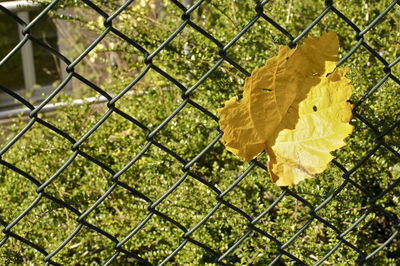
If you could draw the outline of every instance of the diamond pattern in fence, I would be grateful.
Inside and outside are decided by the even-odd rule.
[[[374,264],[379,253],[399,243],[398,194],[400,176],[395,174],[399,166],[399,112],[395,108],[386,124],[363,111],[378,98],[387,83],[394,96],[391,105],[399,94],[400,82],[396,68],[400,60],[399,52],[394,59],[385,55],[385,47],[376,47],[374,30],[388,22],[384,19],[394,15],[398,26],[400,8],[398,0],[391,1],[377,14],[365,14],[366,26],[361,27],[360,17],[348,17],[338,1],[318,1],[322,7],[310,22],[305,17],[302,25],[293,25],[290,18],[296,10],[296,1],[252,1],[242,5],[250,8],[234,14],[246,18],[246,24],[229,27],[221,23],[207,27],[208,14],[227,17],[226,21],[233,21],[216,1],[169,1],[164,5],[176,11],[151,17],[140,17],[141,4],[152,4],[151,9],[163,9],[164,2],[129,1],[112,3],[83,0],[79,1],[43,1],[36,16],[25,22],[17,12],[0,3],[1,15],[16,22],[22,30],[19,42],[1,58],[0,67],[5,67],[29,44],[39,47],[60,63],[64,73],[60,82],[39,102],[1,83],[0,91],[25,107],[18,130],[3,126],[2,131],[12,136],[1,143],[0,158],[3,203],[24,202],[8,217],[3,206],[0,221],[3,228],[0,244],[2,262],[28,263],[41,258],[47,264],[65,264],[63,258],[77,256],[75,250],[82,244],[88,251],[77,254],[97,264],[157,264],[214,263],[220,265],[255,263],[271,264],[300,264],[345,263]],[[274,33],[264,39],[294,47],[307,35],[319,27],[323,30],[333,26],[324,22],[328,17],[336,23],[348,27],[353,35],[340,36],[350,49],[341,51],[341,60],[336,64],[352,67],[351,59],[361,66],[357,70],[371,85],[366,89],[364,84],[354,84],[364,95],[354,100],[353,119],[357,131],[366,132],[364,154],[356,153],[345,160],[334,160],[330,170],[336,178],[331,185],[312,180],[306,182],[309,186],[273,188],[268,181],[265,163],[262,155],[247,164],[239,162],[223,149],[220,140],[223,133],[218,128],[216,112],[206,101],[204,90],[211,99],[217,74],[241,81],[251,74],[251,56],[238,57],[235,49],[251,49],[248,34],[255,35],[262,26]],[[85,12],[73,14],[82,16],[88,13],[87,40],[70,44],[80,52],[74,56],[52,46],[43,38],[33,33],[36,25],[48,16],[59,17],[71,8],[84,8]],[[136,54],[140,68],[122,70],[121,78],[129,76],[130,80],[112,92],[110,84],[89,74],[87,61],[98,49],[111,35],[129,55]],[[48,110],[74,82],[86,87],[97,99],[93,101],[101,106],[92,117],[86,117],[87,122],[73,132],[56,121],[58,116],[46,116]],[[57,162],[46,161],[51,165],[57,164],[57,170],[48,175],[44,174],[47,163],[26,168],[20,166],[22,160],[35,162],[35,158],[25,158],[23,154],[31,148],[19,145],[36,127],[45,130],[47,135],[31,141],[42,144],[43,149],[56,139],[66,149],[62,153],[66,158]],[[180,18],[167,26],[168,30],[153,38],[163,42],[139,39],[133,30],[150,20],[156,25],[178,14]],[[128,145],[135,139],[140,139],[144,145],[135,147],[135,152],[116,158],[108,158],[105,151],[116,147],[107,147],[114,133]],[[140,99],[140,94],[152,94],[148,87],[158,78],[165,87],[153,89],[170,91],[180,96],[172,99],[156,99],[153,103]],[[198,143],[192,139],[202,131],[177,132],[194,112],[202,122],[198,124],[212,131]],[[376,188],[360,177],[367,169],[376,167],[374,174],[390,170],[393,174],[391,179],[381,180],[383,186]],[[364,233],[370,223],[380,228],[382,239],[372,239],[368,250],[353,239]],[[196,54],[188,38],[195,35],[213,51],[212,58],[189,59]],[[171,70],[175,63],[163,66],[164,52],[174,60],[174,52],[187,58],[176,62],[188,71],[179,76]],[[82,197],[80,203],[73,200],[71,184],[92,188],[95,196]],[[381,71],[378,78],[363,68],[356,55],[362,52],[369,64],[379,65]],[[165,101],[170,111],[149,124],[150,110],[159,108],[159,101]],[[35,221],[49,219],[47,239],[37,239]],[[296,248],[307,251],[308,241],[320,244],[319,253],[302,256]],[[24,193],[6,183],[12,177],[30,188]],[[80,108],[93,102],[75,101],[70,105],[58,104],[59,108]],[[312,195],[304,189],[319,186],[324,187],[323,196]],[[133,96],[138,103],[138,113],[133,113],[126,105]],[[334,216],[341,211],[342,207],[350,218],[340,224]],[[122,122],[135,130],[113,129],[109,124]],[[36,149],[34,157],[52,160],[52,155]],[[181,199],[197,197],[192,206],[180,206]],[[54,206],[40,217],[30,214],[46,206]],[[370,158],[379,158],[396,162],[390,166],[385,160],[381,165],[372,163]],[[355,193],[360,201],[346,210],[346,204],[355,198],[348,193]],[[385,252],[394,263],[400,260],[398,252]],[[284,23],[274,10],[286,10],[287,18]],[[306,238],[316,230],[320,230],[320,239]],[[102,243],[91,252],[91,238]],[[388,195],[393,198],[392,205],[382,204]],[[54,231],[63,231],[64,237],[52,236]],[[91,24],[92,17],[97,17],[103,23]],[[205,162],[223,162],[219,168]],[[113,226],[105,227],[102,219],[109,220]],[[399,40],[399,32],[386,32]],[[220,177],[224,171],[230,174],[228,179]],[[106,137],[103,126],[112,131]],[[151,174],[157,180],[144,181]],[[66,118],[69,124],[74,117],[75,113]],[[131,27],[119,27],[123,23],[131,23]],[[68,23],[79,25],[79,18]],[[203,71],[193,72],[201,64]],[[82,178],[80,183],[69,178]],[[193,257],[192,263],[182,258]],[[221,34],[227,28],[235,30]],[[344,152],[351,153],[352,145]],[[173,51],[182,44],[181,51]],[[10,156],[17,153],[19,160]],[[120,200],[120,205],[109,205]]]

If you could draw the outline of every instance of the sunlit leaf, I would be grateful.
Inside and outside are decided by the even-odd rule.
[[[292,50],[287,47],[280,47],[278,55],[268,60],[265,66],[255,70],[245,83],[243,97],[239,102],[235,97],[226,102],[224,108],[219,109],[220,119],[220,128],[224,133],[223,137],[227,149],[247,161],[252,159],[266,149],[270,159],[268,165],[273,182],[281,186],[292,185],[323,171],[333,158],[330,152],[344,145],[343,139],[351,133],[352,127],[348,123],[351,117],[351,106],[347,101],[352,92],[352,87],[349,82],[344,76],[346,71],[342,69],[335,69],[335,63],[338,58],[338,39],[336,33],[330,31],[319,38],[307,38],[304,45]]]

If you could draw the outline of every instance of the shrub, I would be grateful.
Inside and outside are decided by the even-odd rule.
[[[49,197],[60,199],[82,213],[92,206],[113,184],[110,176],[119,171],[144,149],[144,154],[118,178],[119,185],[85,218],[86,222],[121,240],[147,217],[150,221],[122,247],[155,264],[160,263],[181,244],[183,231],[170,221],[148,211],[149,203],[120,185],[128,186],[142,193],[154,202],[182,177],[184,181],[154,209],[191,229],[218,204],[217,195],[205,182],[222,191],[228,188],[249,165],[227,152],[220,140],[192,166],[187,177],[182,169],[184,164],[159,145],[166,147],[187,162],[200,153],[218,134],[218,123],[199,109],[188,104],[154,136],[153,143],[147,150],[146,131],[114,111],[80,146],[74,161],[37,196],[35,184],[19,173],[3,165],[0,169],[0,190],[1,222],[10,223],[38,197],[43,196],[38,203],[11,231],[50,252],[59,246],[80,225],[76,220],[79,215]],[[370,207],[370,199],[383,191],[399,177],[399,158],[381,146],[351,177],[371,195],[349,183],[316,213],[332,226],[311,218],[309,206],[292,195],[296,193],[314,207],[318,206],[343,184],[343,172],[334,165],[315,179],[306,181],[286,191],[287,195],[265,216],[257,223],[258,227],[284,243],[306,224],[311,223],[285,250],[308,264],[316,263],[338,243],[336,228],[342,233]],[[145,69],[143,54],[125,41],[110,33],[75,70],[114,97]],[[46,181],[75,154],[69,141],[37,121],[2,157],[3,161],[15,166],[42,183]],[[220,59],[218,45],[187,25],[151,62],[189,89]],[[152,131],[183,102],[180,88],[151,68],[114,106],[134,118]],[[132,4],[113,21],[113,26],[149,51],[154,51],[182,22],[182,12],[173,2],[139,1]],[[224,1],[204,1],[191,15],[191,20],[224,46],[256,15],[253,1]],[[395,187],[376,203],[387,211],[376,208],[359,224],[345,236],[345,240],[368,254],[389,238],[397,230],[395,223],[399,214],[399,187]],[[278,30],[261,18],[227,51],[227,56],[250,73],[275,54],[279,45],[287,44],[289,40]],[[223,198],[254,219],[270,206],[283,190],[270,183],[268,173],[260,167],[256,167]],[[207,246],[219,254],[223,253],[247,232],[247,218],[223,204],[190,238]],[[190,99],[215,115],[226,99],[240,94],[246,75],[225,60],[191,95]],[[85,225],[76,236],[52,259],[62,264],[104,264],[114,253],[115,242]],[[350,170],[379,143],[385,142],[399,153],[399,126],[382,138],[356,116],[352,122],[356,129],[343,149],[335,153],[336,161]],[[381,133],[399,119],[398,84],[390,78],[358,107],[356,112],[368,121]],[[39,114],[39,118],[78,140],[104,116],[108,109],[106,104],[84,104],[61,107],[54,116]],[[293,1],[293,7],[288,9],[291,1],[272,1],[264,6],[264,12],[296,37],[324,8],[324,1]],[[385,75],[382,64],[366,48],[362,47],[344,63],[355,88],[352,100],[355,104]],[[228,264],[262,265],[270,262],[279,254],[277,243],[254,231],[248,238],[222,261]],[[390,63],[399,55],[398,34],[400,10],[395,8],[365,36],[365,41]],[[83,29],[90,36],[97,36],[104,30],[103,19],[86,6],[75,0],[62,3],[63,12],[54,12],[53,16],[72,22],[71,31],[86,47],[91,41],[78,36],[78,32]],[[335,6],[362,29],[385,8],[389,1],[372,1],[368,6],[362,1],[335,2]],[[331,12],[312,29],[310,34],[319,35],[324,31],[333,30],[340,36],[342,57],[357,43],[354,30]],[[4,264],[24,263],[38,264],[43,257],[41,253],[10,236],[1,248],[3,255],[0,260]],[[190,242],[170,261],[176,265],[213,263],[216,258],[199,246]],[[351,264],[360,260],[359,253],[343,244],[326,260],[336,264]],[[371,262],[378,265],[395,264],[400,260],[395,241],[372,258]],[[1,132],[8,140],[19,132],[28,122],[22,119]],[[74,78],[79,97],[99,94]],[[118,7],[113,2],[93,1],[110,15]],[[122,252],[115,260],[116,264],[139,263]],[[282,265],[295,263],[289,257],[283,256],[278,260]],[[54,101],[71,101],[71,96],[60,94]],[[394,76],[399,73],[399,64],[391,69]],[[259,162],[266,163],[265,155],[260,155]],[[90,64],[98,66],[92,73]]]

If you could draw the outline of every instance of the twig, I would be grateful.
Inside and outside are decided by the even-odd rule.
[[[288,11],[286,19],[286,23],[289,23],[290,21],[291,13],[293,6],[293,0],[290,0],[288,8]]]

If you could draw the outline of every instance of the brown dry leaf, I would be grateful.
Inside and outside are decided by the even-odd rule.
[[[265,66],[254,71],[245,83],[243,98],[240,102],[233,98],[226,102],[224,108],[219,109],[220,119],[220,128],[224,132],[223,139],[228,150],[248,161],[252,159],[266,149],[269,156],[269,169],[273,182],[281,186],[296,184],[303,179],[312,177],[326,169],[327,165],[332,159],[330,152],[344,145],[343,139],[349,135],[352,129],[348,123],[351,117],[351,106],[347,101],[351,94],[352,88],[345,76],[345,70],[335,69],[335,63],[338,58],[338,39],[336,33],[330,31],[319,38],[307,38],[304,45],[292,50],[287,47],[280,47],[278,55],[268,60]]]

